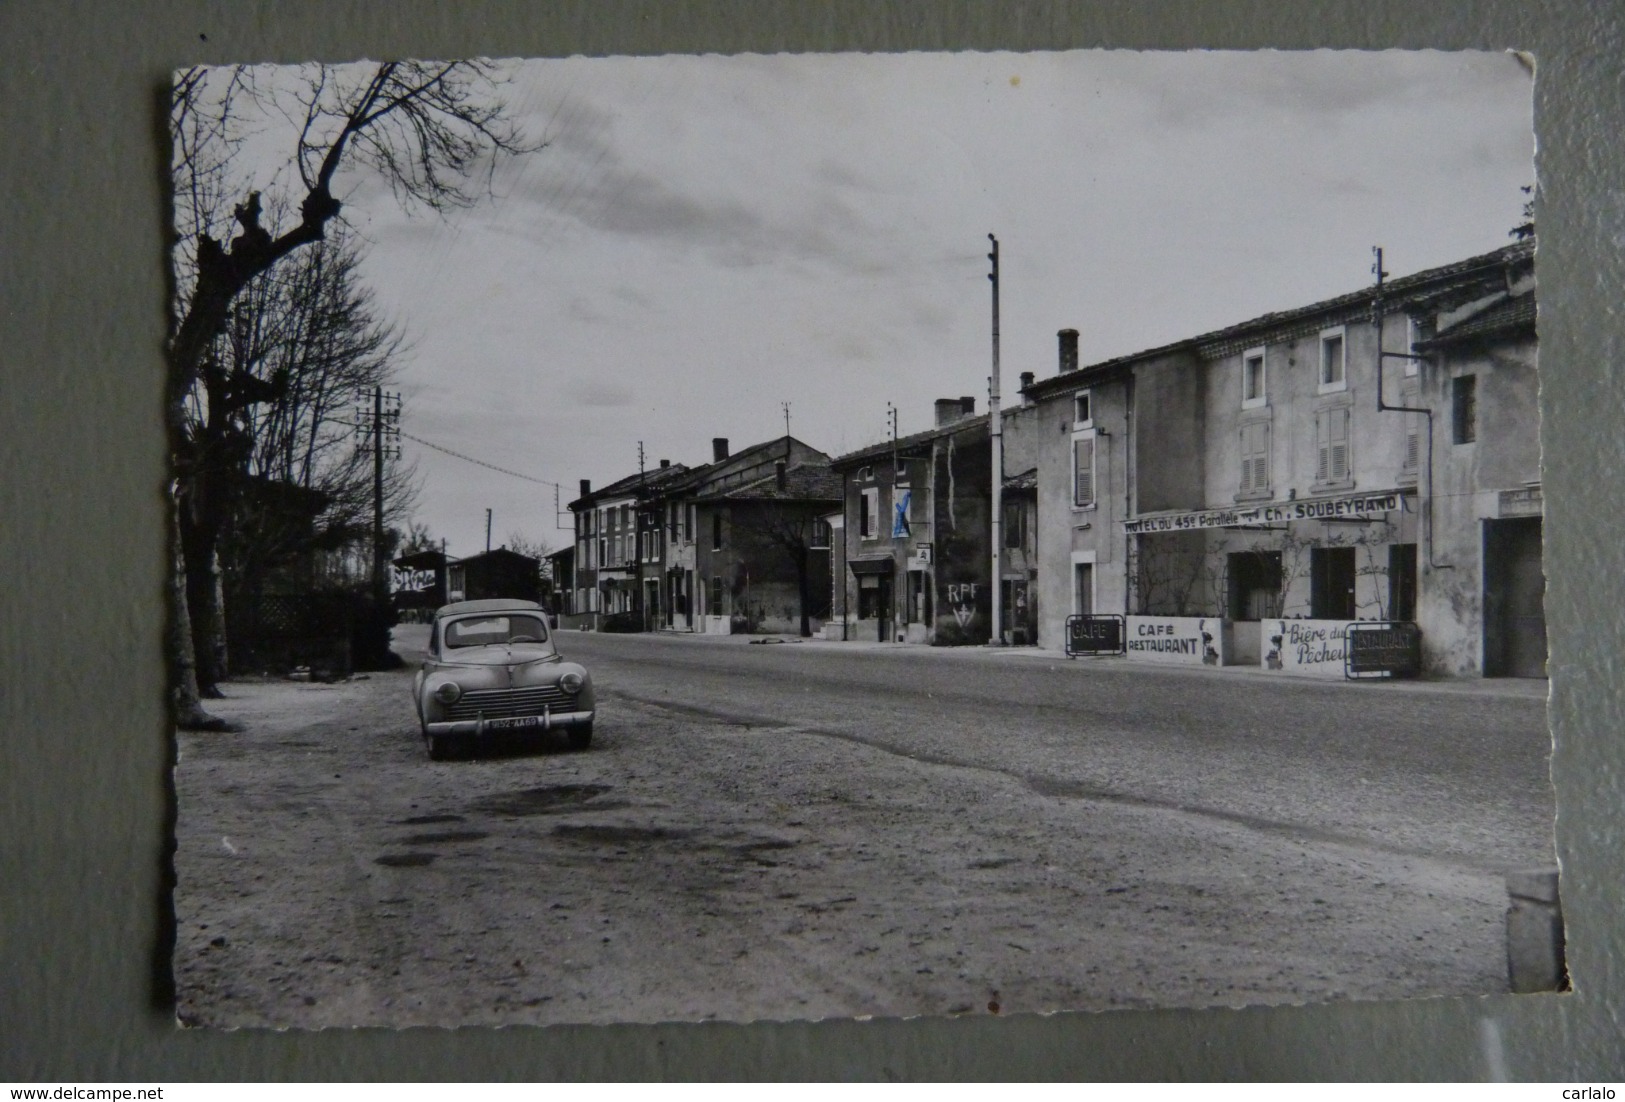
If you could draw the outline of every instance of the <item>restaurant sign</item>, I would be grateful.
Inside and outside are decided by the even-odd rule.
[[[1127,535],[1269,524],[1305,520],[1379,520],[1387,513],[1405,510],[1404,494],[1400,490],[1330,498],[1310,499],[1140,517],[1122,522]]]
[[[1421,631],[1414,622],[1367,621],[1349,624],[1345,632],[1345,676],[1350,679],[1412,677],[1420,676],[1422,662]]]

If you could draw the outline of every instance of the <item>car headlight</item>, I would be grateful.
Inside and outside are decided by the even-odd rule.
[[[437,701],[448,705],[456,702],[461,696],[460,686],[454,682],[447,681],[441,684],[434,689],[432,694]]]
[[[564,691],[574,695],[580,691],[584,683],[584,676],[578,671],[567,671],[560,677],[559,684]]]

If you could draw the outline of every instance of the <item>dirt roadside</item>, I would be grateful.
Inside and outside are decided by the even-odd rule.
[[[1022,782],[1008,773],[924,761],[788,724],[760,727],[607,693],[593,750],[501,753],[472,762],[429,763],[416,736],[405,670],[338,684],[237,682],[213,710],[244,725],[243,733],[180,735],[176,977],[182,1022],[216,1026],[380,1026],[894,1016],[1269,1003],[1503,991],[1500,884],[1494,878],[1412,856],[1306,842],[1155,808],[1116,805]]]

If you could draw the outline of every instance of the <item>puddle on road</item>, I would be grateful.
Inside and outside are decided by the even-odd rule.
[[[564,784],[539,787],[498,794],[483,799],[472,805],[478,810],[489,814],[513,817],[563,813],[578,809],[584,804],[610,790],[610,786],[597,784]],[[607,806],[600,804],[594,810]]]
[[[401,844],[410,845],[435,845],[477,841],[488,837],[488,832],[475,830],[417,834],[403,839]]]
[[[566,838],[595,844],[614,845],[680,840],[692,837],[695,832],[691,830],[661,827],[642,827],[584,824],[562,824],[554,828],[553,834]]]
[[[426,825],[442,823],[462,822],[466,820],[462,815],[450,814],[429,814],[410,817],[395,821],[399,825]]]
[[[409,852],[400,854],[386,854],[375,858],[375,863],[383,866],[399,868],[422,867],[429,865],[435,860],[437,855],[423,852]]]

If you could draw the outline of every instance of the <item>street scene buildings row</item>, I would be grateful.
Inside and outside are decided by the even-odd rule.
[[[1100,363],[1079,364],[1077,331],[1060,331],[1056,373],[1021,372],[1018,404],[1000,411],[999,434],[971,397],[936,399],[932,427],[833,458],[788,435],[732,453],[716,439],[711,462],[693,469],[667,462],[576,498],[574,545],[553,556],[555,585],[565,623],[597,629],[817,633],[827,638],[944,645],[993,643],[1065,649],[1074,616],[1121,616],[1122,648],[1133,658],[1342,674],[1342,632],[1351,623],[1416,625],[1424,670],[1435,675],[1543,676],[1545,663],[1533,240],[1342,295]],[[1001,439],[999,493],[993,489],[993,438]]]

